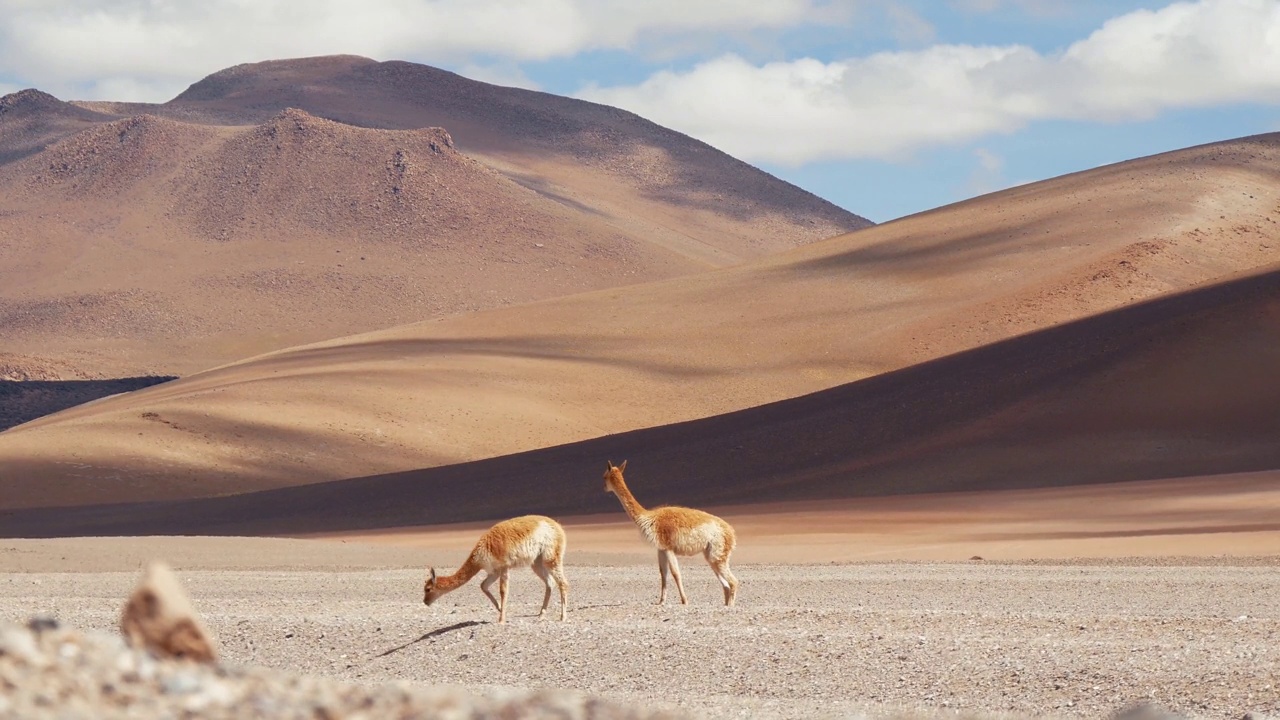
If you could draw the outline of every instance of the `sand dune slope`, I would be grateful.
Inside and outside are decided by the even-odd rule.
[[[740,268],[420,324],[276,353],[42,419],[0,434],[0,462],[14,477],[8,507],[193,497],[377,474],[478,460],[718,414],[810,393],[903,368],[1277,262],[1280,152],[1272,135],[1159,156],[1021,188],[813,245]],[[983,417],[1017,400],[1036,412],[1050,412],[1052,396],[1036,399],[1052,368],[1090,362],[1125,337],[1075,340],[1067,347],[1032,343],[1017,366],[1000,360],[1007,346],[988,347],[982,378],[954,386],[942,370],[877,378],[853,388],[884,393],[861,413],[860,450],[822,461],[866,470],[884,452],[873,433],[897,423],[895,443],[917,445],[949,424]],[[1176,452],[1143,445],[1126,433],[1166,415],[1155,394],[1128,396],[1105,405],[1121,426],[1060,437],[1058,451],[1093,452],[1098,443],[1145,447],[1133,478],[1257,468],[1268,456],[1246,420],[1267,428],[1253,402],[1269,397],[1266,385],[1239,394],[1188,396],[1169,420],[1195,438],[1210,432],[1201,449]],[[1199,355],[1171,340],[1153,364],[1152,382],[1171,388],[1239,366],[1242,377],[1265,379],[1269,305],[1259,300],[1252,314],[1251,354]],[[976,444],[959,457],[936,455],[930,476],[901,476],[902,489],[941,489],[969,483],[1013,483],[1060,454],[1032,451],[1023,464]],[[1121,464],[1055,474],[1052,462],[1042,483],[1128,478]],[[700,447],[684,454],[690,470],[721,457]],[[563,482],[597,452],[576,455],[557,477]],[[1195,322],[1195,304],[1166,317],[1161,323]],[[1241,284],[1274,293],[1273,275]],[[495,491],[508,486],[502,472],[484,472]],[[939,415],[959,392],[966,399],[953,416]],[[797,485],[776,496],[759,489],[758,498],[807,495]],[[697,498],[728,503],[726,489]],[[1056,409],[1042,420],[1076,421]],[[1199,365],[1159,365],[1197,356]],[[967,463],[971,473],[952,475],[949,468]],[[603,446],[618,454],[632,449],[622,444]],[[844,433],[831,440],[848,451]],[[1134,384],[1148,376],[1134,368]]]
[[[262,534],[331,531],[482,520],[535,511],[567,515],[612,511],[617,503],[601,491],[602,460],[628,458],[633,487],[639,495],[673,503],[736,505],[910,493],[1024,489],[1280,469],[1280,377],[1280,265],[1269,271],[1129,307],[806,396],[720,416],[459,465],[211,499],[39,510],[4,515],[5,534]],[[104,503],[128,488],[118,481],[91,484],[77,478],[31,481],[22,462],[5,464],[17,476],[7,484],[19,498],[92,498]],[[1240,525],[1240,511],[1253,518],[1251,529],[1279,530],[1280,487],[1253,507],[1227,509],[1224,524]]]

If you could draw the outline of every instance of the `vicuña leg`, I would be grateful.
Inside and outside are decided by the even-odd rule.
[[[704,554],[708,563],[721,584],[724,591],[726,606],[733,606],[739,582],[730,570],[728,556],[716,558],[713,554],[713,547],[708,547]]]
[[[562,567],[558,561],[554,564],[549,566],[549,572],[557,584],[560,596],[561,610],[560,620],[563,621],[567,619],[567,601],[569,586],[567,580],[564,575]]]
[[[505,612],[507,604],[509,584],[509,572],[504,568],[500,573],[499,578],[499,595],[500,599],[499,610],[499,623],[505,623]]]
[[[496,574],[487,574],[482,581],[480,586],[482,590],[491,602],[495,608],[501,612],[501,607],[497,599],[490,590],[494,582],[499,578]]]
[[[543,602],[539,614],[539,618],[543,617],[550,601],[551,595],[551,586],[548,569],[545,564],[543,559],[539,556],[532,564],[533,572],[543,581],[545,589]]]
[[[666,551],[668,565],[682,604],[688,604],[687,596],[683,587],[678,560],[673,551]]]
[[[712,562],[712,568],[722,585],[724,592],[726,606],[733,606],[738,588],[739,582],[730,569],[727,560],[721,560]]]
[[[660,595],[658,602],[659,605],[664,604],[667,588],[668,560],[667,551],[662,550],[658,550],[658,564],[661,578]]]

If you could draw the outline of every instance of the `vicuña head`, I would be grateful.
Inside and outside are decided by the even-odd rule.
[[[618,495],[618,488],[626,488],[623,476],[627,463],[625,459],[620,466],[614,466],[611,461],[608,461],[608,467],[604,476],[605,483],[604,490]]]
[[[615,494],[628,515],[638,526],[643,537],[657,549],[661,583],[658,604],[665,603],[668,569],[675,582],[682,604],[687,604],[687,597],[683,587],[677,557],[703,554],[724,589],[725,606],[733,606],[739,583],[729,568],[729,558],[736,544],[736,537],[733,528],[721,518],[696,509],[670,506],[647,510],[633,496],[626,485],[623,474],[627,464],[625,460],[617,467],[609,460],[604,477],[604,490]]]
[[[545,593],[539,617],[543,617],[550,601],[552,580],[559,589],[561,607],[560,620],[566,620],[568,584],[561,567],[567,543],[561,524],[546,516],[527,515],[497,523],[483,534],[462,566],[452,575],[438,576],[434,567],[430,568],[424,587],[424,604],[429,606],[444,595],[462,586],[482,570],[487,573],[479,586],[499,612],[498,622],[504,624],[510,568],[529,566],[544,583]],[[499,581],[499,598],[495,598],[490,589],[494,581]]]

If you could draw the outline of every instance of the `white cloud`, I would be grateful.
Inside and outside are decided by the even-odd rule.
[[[952,0],[950,4],[963,11],[973,13],[988,13],[1010,9],[1016,9],[1034,16],[1047,17],[1065,14],[1068,10],[1073,0]]]
[[[978,161],[979,168],[986,173],[997,174],[1003,170],[1004,164],[1003,158],[997,154],[985,148],[980,147],[975,149],[973,153]]]
[[[1127,120],[1147,118],[1167,109],[1239,102],[1280,103],[1280,0],[1204,0],[1194,3],[1177,3],[1157,11],[1138,11],[1110,20],[1088,37],[1051,56],[1023,46],[983,47],[944,44],[917,51],[885,53],[833,62],[804,59],[755,66],[734,55],[721,56],[684,72],[660,72],[637,86],[583,89],[581,97],[629,109],[702,139],[744,159],[795,165],[820,159],[876,157],[892,159],[927,146],[968,141],[988,134],[1010,132],[1038,119]]]
[[[432,62],[464,62],[477,55],[525,61],[569,56],[588,49],[631,48],[648,36],[787,28],[847,18],[849,0],[521,0],[204,0],[200,2],[162,2],[154,0],[0,0],[0,71],[47,89],[85,88],[92,98],[157,100],[212,71],[243,62],[323,54],[350,53],[385,59],[417,59]],[[112,94],[133,88],[131,97]]]
[[[916,45],[923,44],[933,41],[937,32],[934,26],[910,7],[897,3],[890,3],[884,9],[892,36],[902,45]]]
[[[1005,161],[1003,157],[983,147],[979,147],[972,150],[976,161],[975,167],[968,178],[963,189],[965,196],[973,196],[993,192],[1009,186],[1004,176]]]
[[[121,101],[162,101],[172,98],[181,92],[193,82],[195,78],[181,78],[167,75],[159,78],[140,78],[129,75],[115,75],[97,79],[93,84],[93,92],[87,96],[65,91],[52,93],[63,99],[101,99]]]

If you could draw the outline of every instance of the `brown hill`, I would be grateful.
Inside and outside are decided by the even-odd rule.
[[[22,478],[4,500],[10,507],[174,498],[233,493],[467,462],[715,415],[807,394],[932,360],[1280,262],[1280,136],[1259,136],[1147,158],[1018,188],[816,244],[735,268],[419,324],[278,352],[39,420],[0,435],[0,464]],[[1002,376],[972,390],[995,407],[1001,407],[1001,382],[1031,390]],[[948,403],[943,386],[920,402]],[[689,462],[715,462],[714,456],[690,455]]]
[[[478,83],[422,66],[347,58],[324,58],[241,66],[212,76],[167,104],[66,103],[34,90],[5,97],[0,105],[0,322],[14,330],[9,351],[45,363],[68,363],[84,374],[187,373],[271,349],[439,316],[721,267],[867,224],[864,220],[677,133],[602,106]],[[532,114],[593,140],[570,143],[562,135],[531,143],[537,120],[510,114],[533,103],[555,109]],[[479,137],[477,127],[506,154],[483,154],[454,139]],[[430,113],[430,103],[468,109],[465,114]],[[683,190],[681,181],[706,176],[706,188]],[[588,161],[590,142],[612,161]]]
[[[110,120],[111,116],[96,112],[61,101],[51,95],[35,89],[28,89],[0,97],[0,165],[17,160],[40,151],[46,146],[62,138],[96,124]]]
[[[218,133],[212,128],[186,125],[152,115],[145,114],[95,125],[48,147],[40,154],[1,172],[14,189],[24,186],[27,192],[10,199],[9,203],[16,213],[26,206],[35,205],[52,195],[68,203],[113,200],[138,192],[140,184],[149,180],[162,179],[178,171],[184,159],[214,138]]]
[[[614,511],[616,502],[601,491],[603,458],[629,458],[631,485],[643,496],[699,505],[741,505],[910,493],[1024,489],[1255,471],[1280,467],[1280,375],[1280,264],[1271,270],[1109,312],[817,393],[720,416],[459,465],[210,499],[36,510],[1,515],[6,535],[119,534],[279,534],[345,531],[496,519],[525,511],[573,515]],[[1278,487],[1257,507],[1235,507],[1195,517],[1238,530],[1280,530],[1274,511]],[[84,491],[84,483],[71,481],[59,488],[65,493]],[[1177,513],[1165,511],[1163,522],[1178,524]]]
[[[164,111],[221,124],[259,121],[289,106],[356,126],[410,128],[432,125],[447,127],[463,151],[493,161],[494,165],[555,198],[564,190],[592,207],[610,207],[621,187],[654,201],[652,209],[677,223],[662,223],[733,255],[741,250],[732,239],[719,237],[703,213],[728,214],[750,224],[737,230],[762,249],[776,249],[830,236],[870,224],[810,194],[696,140],[616,108],[545,93],[478,82],[444,70],[403,61],[379,62],[356,56],[332,56],[247,64],[225,69],[198,82],[164,106]],[[668,203],[687,211],[674,214]]]

